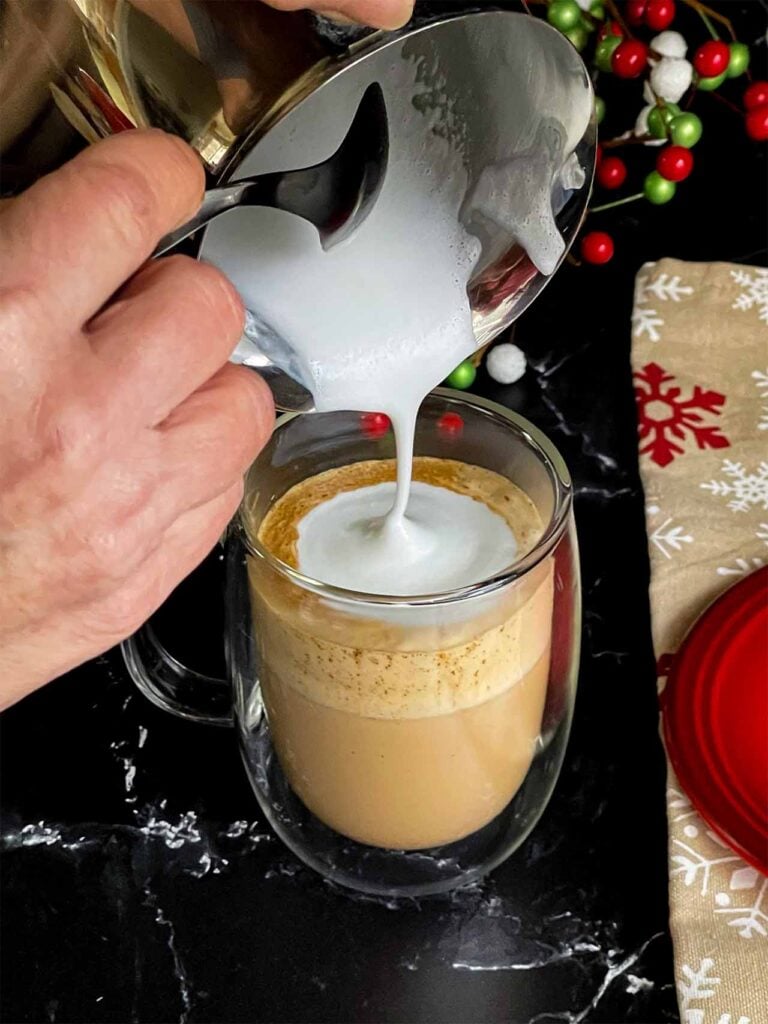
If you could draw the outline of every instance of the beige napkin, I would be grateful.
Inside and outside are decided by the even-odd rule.
[[[651,601],[654,646],[658,660],[676,651],[689,627],[719,593],[768,560],[768,270],[727,264],[695,264],[668,259],[644,266],[637,277],[632,325],[632,359],[638,407],[642,477],[645,489],[651,572]],[[692,808],[668,766],[670,917],[682,1024],[766,1024],[768,1020],[768,880],[726,847]]]

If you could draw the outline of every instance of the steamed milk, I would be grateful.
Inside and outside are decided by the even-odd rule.
[[[568,156],[576,143],[557,122],[545,120],[522,153],[484,170],[471,190],[463,159],[461,129],[449,98],[429,80],[430,70],[419,60],[400,59],[381,82],[391,128],[389,162],[382,190],[371,213],[350,238],[324,252],[314,227],[298,218],[275,210],[240,211],[238,215],[255,219],[247,255],[238,249],[243,237],[228,238],[227,271],[264,328],[258,339],[261,349],[311,391],[318,411],[353,410],[386,412],[393,422],[398,458],[397,488],[346,497],[343,504],[313,517],[305,524],[299,562],[307,574],[344,587],[378,593],[428,593],[477,581],[477,566],[485,576],[510,563],[514,555],[514,535],[491,517],[434,489],[422,488],[409,504],[414,425],[423,397],[476,348],[466,286],[482,252],[479,241],[460,222],[492,221],[523,246],[538,269],[551,274],[565,249],[552,212],[552,192],[572,187]],[[477,538],[463,573],[445,563],[446,525],[453,519],[465,535]],[[292,130],[312,136],[311,118]],[[348,543],[349,557],[336,557]],[[351,121],[359,95],[348,111]]]
[[[374,210],[351,238],[324,253],[312,226],[278,211],[258,210],[258,247],[247,252],[247,272],[229,271],[250,309],[258,311],[266,330],[260,347],[311,390],[317,410],[385,411],[394,423],[397,468],[379,463],[332,471],[333,479],[310,478],[278,501],[259,531],[260,542],[308,576],[346,589],[382,595],[421,595],[462,587],[493,575],[531,547],[543,528],[533,504],[508,481],[479,467],[431,466],[419,459],[420,479],[412,485],[414,426],[424,396],[476,348],[466,287],[480,256],[480,243],[459,223],[460,210],[505,224],[542,272],[551,273],[564,250],[551,211],[551,194],[570,149],[557,125],[547,127],[546,147],[531,139],[531,158],[487,169],[471,192],[448,115],[419,102],[418,67],[402,62],[382,84],[393,133],[387,177]],[[416,849],[449,842],[475,831],[501,811],[518,789],[529,767],[540,727],[548,679],[553,590],[551,565],[546,564],[497,605],[491,619],[459,622],[446,634],[397,628],[385,617],[339,623],[322,607],[290,600],[260,585],[257,567],[251,567],[254,605],[262,642],[260,679],[276,749],[292,787],[318,817],[341,833],[372,845]],[[282,340],[270,350],[268,338]]]

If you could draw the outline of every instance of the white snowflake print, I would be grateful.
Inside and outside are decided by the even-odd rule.
[[[672,276],[662,273],[650,281],[644,277],[639,280],[635,298],[637,302],[645,302],[649,293],[659,300],[664,301],[670,300],[678,303],[683,296],[693,295],[694,290],[692,286],[680,284],[681,279],[678,275]]]
[[[694,290],[692,286],[682,284],[680,276],[661,273],[654,277],[649,274],[637,277],[635,292],[635,307],[632,314],[633,336],[638,338],[646,334],[651,342],[657,342],[661,340],[660,328],[664,325],[664,320],[657,309],[647,306],[651,296],[658,301],[668,301],[679,302],[685,296],[693,295]]]
[[[668,517],[649,534],[649,540],[665,558],[669,559],[673,558],[673,553],[682,550],[684,544],[691,544],[694,540],[693,536],[685,532],[685,528],[681,525],[673,525],[675,517]],[[649,505],[646,510],[649,516],[657,515],[660,509],[656,506]]]
[[[753,371],[751,375],[754,381],[761,399],[768,399],[768,369],[766,372],[758,371]],[[768,430],[768,405],[764,405],[761,410],[759,420],[757,425],[759,430]]]
[[[731,564],[717,567],[716,571],[717,575],[724,576],[739,576],[744,575],[761,568],[766,564],[765,560],[758,556],[753,556],[749,557],[736,557]],[[766,546],[768,546],[768,523],[759,523],[755,533],[755,539],[761,541]]]
[[[732,899],[727,893],[718,893],[716,897],[717,906],[714,913],[729,916],[728,925],[738,929],[738,933],[742,938],[751,939],[755,937],[768,938],[768,914],[763,908],[763,901],[768,889],[768,878],[763,878],[762,883],[752,904],[747,906],[730,906]],[[746,866],[731,875],[730,888],[733,890],[754,888],[758,878],[758,872],[753,868]]]
[[[646,333],[652,342],[658,342],[661,336],[657,328],[663,326],[664,321],[657,313],[656,309],[636,307],[631,316],[633,328],[633,336],[637,338]]]
[[[687,796],[679,790],[669,787],[667,793],[668,809],[675,812],[671,817],[671,822],[676,823],[691,818],[695,818],[700,826],[702,822]],[[694,826],[697,834],[699,829]]]
[[[717,575],[726,577],[731,576],[740,576],[748,574],[763,567],[765,561],[759,557],[745,558],[740,557],[733,560],[732,565],[718,566],[716,570]]]
[[[682,1024],[735,1024],[751,1024],[751,1019],[743,1015],[736,1015],[726,1012],[715,1018],[714,1014],[707,1014],[707,1008],[690,1006],[695,1002],[703,1002],[715,996],[722,979],[711,973],[716,965],[712,958],[707,957],[701,960],[698,967],[694,968],[687,964],[683,964],[677,984]]]
[[[740,863],[740,858],[734,854],[729,854],[719,857],[708,857],[700,852],[692,845],[675,838],[672,842],[673,846],[683,852],[672,855],[671,860],[676,866],[670,872],[670,877],[682,876],[683,885],[690,887],[700,880],[701,887],[700,896],[707,896],[713,867],[728,863]],[[685,833],[689,838],[694,839],[698,837],[700,830],[698,826],[693,825],[684,829]],[[706,835],[711,839],[718,842],[715,835],[707,830]]]
[[[746,512],[751,507],[759,506],[768,511],[768,462],[761,462],[756,473],[749,473],[741,463],[725,459],[720,470],[729,480],[713,480],[700,484],[701,488],[707,490],[714,496],[729,498],[728,508],[735,512]]]
[[[737,297],[732,306],[733,309],[744,311],[755,309],[758,313],[759,319],[768,323],[768,269],[751,268],[752,272],[737,270],[730,271],[732,278],[743,290]]]

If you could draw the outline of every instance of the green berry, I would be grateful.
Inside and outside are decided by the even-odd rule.
[[[601,97],[597,96],[595,98],[595,112],[597,124],[601,124],[604,118],[606,108],[605,101]]]
[[[701,119],[694,113],[680,113],[670,121],[670,137],[673,144],[688,148],[692,148],[700,140],[703,129]]]
[[[595,20],[603,20],[605,17],[605,9],[601,0],[596,0],[589,6],[589,13]]]
[[[470,387],[474,382],[476,375],[476,369],[471,361],[465,360],[456,367],[446,379],[445,382],[448,386],[455,389],[464,390]]]
[[[547,20],[555,27],[564,33],[580,24],[581,18],[581,11],[575,0],[551,0],[548,6],[547,13]]]
[[[611,72],[611,58],[614,51],[622,41],[621,37],[610,34],[602,40],[598,42],[595,51],[595,63],[599,70],[607,72]]]
[[[669,126],[674,117],[680,114],[680,109],[676,104],[668,103],[663,106],[656,106],[649,112],[647,121],[649,133],[656,138],[663,138],[667,137],[669,130]]]
[[[702,91],[714,91],[726,80],[727,71],[717,76],[709,77],[700,77],[696,83],[696,87]]]
[[[646,199],[654,205],[662,205],[668,202],[674,197],[676,190],[676,184],[662,176],[658,171],[654,170],[645,177],[643,191]]]
[[[729,44],[730,54],[730,58],[726,73],[727,78],[736,78],[743,74],[748,68],[750,61],[750,51],[746,44],[739,42],[733,42]]]
[[[587,44],[589,36],[587,29],[580,24],[562,33],[569,40],[578,52],[581,52]]]

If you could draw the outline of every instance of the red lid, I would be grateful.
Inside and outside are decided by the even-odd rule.
[[[699,619],[675,657],[662,698],[665,741],[674,772],[695,807],[716,833],[749,863],[768,875],[768,565],[747,577],[726,592]]]

